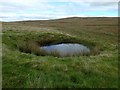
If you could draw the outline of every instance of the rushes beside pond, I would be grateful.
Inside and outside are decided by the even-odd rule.
[[[19,41],[19,43],[17,45],[18,49],[22,52],[34,54],[38,56],[42,55],[41,56],[47,55],[45,54],[47,53],[43,50],[41,50],[39,45],[35,42],[25,41]]]
[[[100,54],[100,48],[97,46],[95,46],[95,48],[94,46],[92,50],[91,48],[91,55],[96,55]]]

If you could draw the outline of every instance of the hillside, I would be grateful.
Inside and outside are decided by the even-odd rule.
[[[117,88],[118,86],[118,18],[112,17],[72,17],[70,18],[66,18],[51,20],[38,20],[28,21],[6,22],[2,22],[3,36],[2,35],[3,41],[2,40],[3,48],[3,58],[2,56],[3,61],[2,65],[3,69],[3,87],[6,88],[10,87],[10,88],[14,87],[21,88],[40,88],[38,87],[45,88],[101,88],[105,87],[110,88]],[[32,48],[30,49],[33,49],[34,44],[31,44],[32,41],[41,45],[66,42],[73,42],[82,43],[87,45],[90,46],[95,45],[93,46],[99,47],[100,52],[101,53],[88,56],[63,57],[63,58],[51,56],[35,55],[34,55],[30,52],[25,53],[27,49],[22,47],[25,47],[30,44]],[[22,52],[21,50],[21,46],[23,50]]]

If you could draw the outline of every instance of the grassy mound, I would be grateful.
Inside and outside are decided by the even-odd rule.
[[[91,50],[90,54],[95,55],[95,54],[99,54],[100,50],[96,44],[97,43],[94,43],[92,42],[79,39],[79,38],[66,35],[57,33],[41,33],[43,34],[39,33],[41,34],[30,34],[26,36],[24,36],[18,37],[17,44],[17,48],[21,51],[26,53],[30,53],[34,54],[38,56],[43,56],[48,55],[47,52],[43,51],[45,50],[40,50],[40,46],[52,45],[56,44],[65,43],[76,43],[83,44],[90,48],[90,52]],[[55,52],[51,53],[52,56],[56,56],[58,57],[60,56],[59,53]],[[88,55],[87,53],[86,55]]]

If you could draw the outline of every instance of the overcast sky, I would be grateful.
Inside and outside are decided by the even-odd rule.
[[[118,15],[118,1],[120,0],[107,0],[96,2],[98,0],[0,0],[0,21],[9,21],[26,20],[41,20],[61,18],[70,17],[99,17],[103,16],[108,17],[117,17]]]

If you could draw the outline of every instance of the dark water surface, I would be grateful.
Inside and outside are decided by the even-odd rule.
[[[68,56],[74,56],[83,55],[84,54],[85,55],[90,53],[90,49],[87,47],[81,44],[56,44],[58,45],[53,45],[40,47],[40,49],[44,50],[48,53],[47,54],[53,55],[50,53],[54,53],[52,52],[57,53],[58,53],[60,57],[61,55],[61,57]]]

